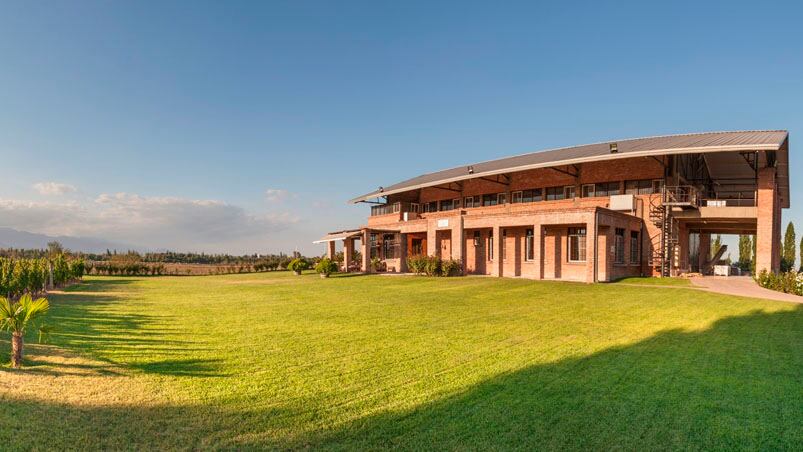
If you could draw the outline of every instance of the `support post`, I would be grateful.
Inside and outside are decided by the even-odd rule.
[[[370,273],[370,230],[364,229],[361,243],[361,247],[362,261],[361,270],[365,273]]]
[[[343,267],[343,272],[349,272],[349,268],[350,264],[353,259],[354,251],[354,238],[348,238],[344,240],[343,255],[344,260]]]
[[[503,268],[502,245],[503,238],[501,230],[503,229],[499,226],[493,226],[493,258],[491,264],[492,266],[490,275],[500,277],[504,275]]]
[[[756,262],[756,272],[760,273],[763,269],[769,272],[778,272],[780,268],[780,204],[778,199],[776,175],[776,168],[767,167],[759,170],[758,179],[757,202]]]

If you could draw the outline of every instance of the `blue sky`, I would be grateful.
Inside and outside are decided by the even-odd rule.
[[[420,173],[470,162],[553,147],[649,135],[718,130],[786,128],[791,134],[792,204],[803,203],[795,138],[803,128],[803,9],[794,3],[604,2],[573,3],[371,2],[40,2],[3,2],[0,18],[0,160],[4,176],[0,182],[0,225],[49,234],[90,235],[149,247],[229,252],[324,251],[310,242],[326,231],[363,224],[369,208],[345,205],[348,198]],[[803,227],[800,206],[783,213]]]

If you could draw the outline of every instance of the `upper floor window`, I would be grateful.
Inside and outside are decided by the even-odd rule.
[[[511,203],[527,203],[541,201],[542,199],[542,189],[538,188],[528,190],[518,191],[511,193]]]
[[[454,204],[453,200],[443,200],[441,201],[440,202],[440,210],[442,211],[446,211],[453,210],[454,208]]]
[[[581,196],[584,198],[590,197],[594,197],[595,195],[595,184],[584,184],[582,187]]]
[[[477,202],[477,205],[475,205],[475,198],[474,196],[464,197],[464,204],[465,208],[470,208],[477,207],[479,203],[479,199]]]
[[[600,197],[611,196],[620,194],[620,182],[608,182],[606,183],[599,183],[595,184],[595,192],[596,196]]]
[[[655,191],[654,180],[630,180],[625,182],[625,194],[651,194],[657,192]]]
[[[566,199],[574,199],[576,194],[576,187],[574,186],[565,186],[564,189],[564,195]]]
[[[497,195],[497,202],[500,206],[501,205],[506,203],[506,193],[500,193],[498,194]]]
[[[487,195],[482,195],[482,206],[485,206],[484,207],[497,205],[498,201],[498,198],[496,194],[485,194]]]
[[[561,200],[565,198],[564,187],[550,187],[546,189],[546,200],[548,201],[557,200]]]

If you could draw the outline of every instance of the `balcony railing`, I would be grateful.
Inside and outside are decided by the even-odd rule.
[[[693,186],[685,185],[687,186],[665,186],[663,190],[663,204],[671,206],[682,206],[699,207],[700,205],[701,195],[698,189]]]
[[[382,215],[395,214],[403,212],[412,212],[419,213],[419,204],[407,202],[394,202],[396,203],[377,205],[371,207],[371,216],[378,216]]]

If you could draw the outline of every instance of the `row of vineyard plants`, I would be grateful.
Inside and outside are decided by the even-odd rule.
[[[60,288],[80,281],[86,270],[86,265],[82,259],[69,259],[61,254],[51,258],[14,258],[0,257],[0,295],[6,297],[11,300],[15,300],[25,294],[37,295],[43,293],[50,288]]]

